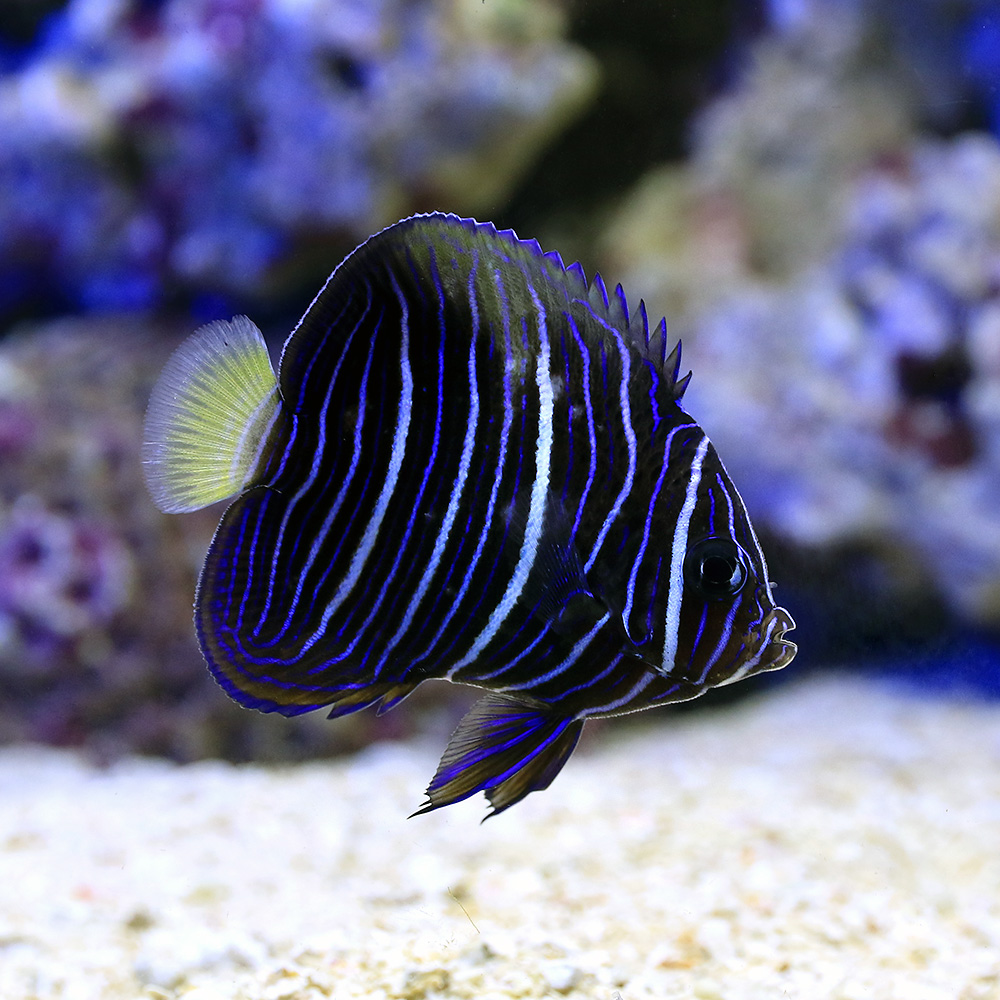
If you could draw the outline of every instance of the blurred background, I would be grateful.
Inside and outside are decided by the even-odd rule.
[[[446,210],[490,220],[605,275],[667,322],[695,374],[685,404],[715,440],[761,531],[780,599],[797,620],[800,654],[789,670],[693,703],[697,707],[823,668],[885,673],[935,694],[1000,698],[1000,2],[978,0],[382,0],[4,0],[0,17],[0,739],[85,747],[99,760],[137,751],[174,757],[285,760],[348,751],[374,739],[452,723],[461,709],[444,685],[425,686],[398,712],[341,719],[266,717],[237,708],[208,677],[194,638],[190,612],[197,573],[220,509],[178,518],[158,514],[143,488],[139,460],[142,415],[151,385],[171,349],[201,322],[248,312],[277,349],[334,265],[368,234],[414,211]]]

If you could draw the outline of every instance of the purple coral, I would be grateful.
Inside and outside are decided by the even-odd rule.
[[[0,614],[10,626],[14,622],[33,638],[34,645],[47,646],[81,638],[89,632],[107,627],[130,600],[134,574],[131,555],[114,532],[105,527],[53,511],[26,497],[0,518]],[[25,667],[54,666],[42,656]]]

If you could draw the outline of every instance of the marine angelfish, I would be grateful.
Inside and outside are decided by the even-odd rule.
[[[783,637],[795,624],[774,602],[763,554],[740,496],[705,433],[679,406],[690,375],[679,378],[680,344],[668,354],[664,320],[650,333],[644,305],[631,314],[620,285],[610,295],[599,275],[588,285],[583,269],[491,225],[440,213],[407,218],[370,238],[337,267],[286,341],[276,377],[258,327],[242,316],[198,329],[172,356],[153,392],[146,421],[145,470],[153,497],[164,511],[190,511],[236,495],[221,520],[201,574],[194,615],[200,643],[214,677],[240,705],[291,716],[328,706],[332,718],[377,704],[380,713],[396,705],[424,680],[442,678],[487,691],[461,721],[427,790],[423,813],[484,791],[495,814],[550,784],[573,751],[585,721],[693,698],[707,689],[788,665],[797,647]]]

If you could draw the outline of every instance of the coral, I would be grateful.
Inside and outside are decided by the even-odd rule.
[[[283,759],[347,750],[365,743],[375,733],[394,736],[420,713],[393,713],[380,721],[368,713],[330,725],[321,716],[287,721],[241,710],[222,693],[207,672],[193,633],[192,603],[197,574],[218,516],[218,509],[178,519],[157,512],[142,481],[140,458],[141,421],[149,391],[180,331],[105,320],[64,322],[23,330],[0,345],[0,689],[0,742],[27,740],[86,747],[103,759],[128,751],[164,754],[183,760],[206,756]],[[440,703],[440,690],[412,704]]]
[[[844,187],[854,171],[904,145],[915,131],[915,109],[904,83],[886,66],[869,62],[858,22],[846,12],[831,13],[787,35],[764,35],[746,55],[746,66],[735,87],[707,105],[694,122],[689,161],[657,167],[624,197],[606,232],[601,253],[608,270],[642,291],[653,311],[667,315],[675,329],[684,329],[686,316],[699,312],[726,291],[739,287],[749,276],[780,282],[823,258],[838,241]]]
[[[1000,79],[1000,4],[995,0],[911,0],[907,4],[892,0],[766,0],[762,5],[763,20],[770,30],[788,39],[814,39],[816,24],[833,19],[850,23],[852,33],[865,39],[870,58],[892,66],[907,85],[918,106],[922,123],[935,129],[989,128],[1000,136],[1000,98],[996,89]]]
[[[821,263],[839,244],[848,189],[854,174],[883,157],[892,158],[930,122],[954,125],[956,115],[973,104],[966,94],[971,81],[1000,67],[990,40],[996,24],[989,12],[999,5],[978,0],[923,0],[903,5],[886,0],[771,0],[763,5],[769,29],[742,56],[743,67],[733,87],[701,110],[693,126],[691,155],[687,163],[660,165],[627,194],[606,235],[603,255],[611,268],[647,292],[647,298],[676,322],[741,283],[747,275],[781,282]],[[976,50],[965,60],[959,53],[967,20],[970,46]]]
[[[748,282],[727,301],[705,311],[695,325],[693,363],[712,376],[692,383],[691,402],[732,460],[734,478],[747,486],[752,509],[765,512],[774,529],[811,545],[863,534],[891,539],[920,554],[955,609],[973,621],[1000,626],[1000,177],[1000,145],[990,137],[971,134],[949,141],[920,141],[901,151],[895,162],[870,167],[849,186],[841,243],[823,264],[778,287]]]
[[[540,147],[590,96],[596,75],[590,58],[561,41],[562,19],[550,2],[447,0],[163,0],[72,0],[46,23],[35,51],[0,78],[0,196],[0,315],[38,297],[86,310],[148,307],[208,288],[243,296],[273,287],[289,274],[280,269],[317,242],[358,240],[413,209],[445,206],[467,212],[496,203]]]

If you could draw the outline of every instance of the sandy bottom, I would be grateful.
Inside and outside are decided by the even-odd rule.
[[[278,769],[207,764],[179,767],[140,759],[98,772],[68,753],[21,747],[0,752],[0,998],[311,1000],[315,998],[598,998],[602,1000],[782,998],[829,1000],[975,1000],[1000,997],[1000,705],[926,701],[856,678],[810,680],[737,707],[636,729],[609,725],[572,760],[552,787],[480,827],[483,798],[409,821],[441,748],[383,745],[347,761]]]

